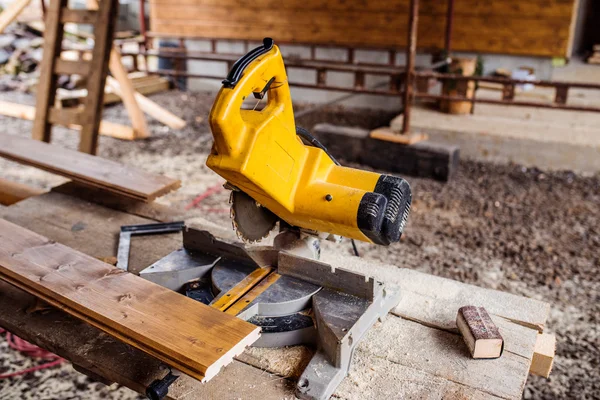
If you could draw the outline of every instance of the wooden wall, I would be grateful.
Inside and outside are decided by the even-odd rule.
[[[156,33],[188,37],[261,40],[265,36],[273,37],[276,41],[385,48],[405,48],[407,31],[409,0],[151,0],[151,30]],[[545,56],[567,56],[571,22],[575,0],[455,0],[455,16],[453,34],[453,50],[458,51]],[[420,0],[418,44],[420,48],[443,47],[445,27],[446,0]]]

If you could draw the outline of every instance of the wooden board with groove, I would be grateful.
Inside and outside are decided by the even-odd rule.
[[[151,0],[151,29],[154,33],[190,37],[242,40],[261,40],[265,36],[271,36],[276,40],[296,43],[387,48],[404,48],[406,44],[409,0],[344,1],[306,0],[293,0],[282,2],[271,0],[259,0],[249,3],[238,0],[181,0],[175,1]],[[563,57],[568,56],[571,20],[575,9],[575,0],[535,0],[529,1],[509,0],[498,2],[489,2],[474,0],[456,1],[455,8],[452,44],[453,50],[457,51]],[[432,0],[423,0],[420,5],[418,39],[418,46],[422,48],[443,47],[444,42],[446,3]],[[260,29],[256,29],[256,15],[260,15]]]
[[[12,135],[0,134],[0,156],[23,164],[33,166],[71,179],[78,182],[95,187],[103,188],[115,193],[147,202],[178,188],[180,184],[179,180],[153,174],[109,160],[41,142]]]
[[[171,366],[201,381],[209,380],[217,374],[219,370],[258,338],[260,329],[244,321],[220,312],[200,303],[93,258],[0,218],[0,278],[42,299],[52,305],[161,360]]]

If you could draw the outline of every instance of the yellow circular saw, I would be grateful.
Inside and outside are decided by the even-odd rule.
[[[301,128],[296,128],[287,76],[282,56],[272,39],[266,38],[263,44],[242,57],[234,64],[217,96],[210,113],[209,123],[215,140],[206,165],[227,180],[232,192],[232,212],[233,224],[241,238],[248,241],[256,241],[265,237],[275,226],[278,220],[306,231],[324,232],[372,243],[384,245],[399,241],[410,210],[411,192],[408,182],[398,177],[341,166],[314,137]],[[261,110],[243,108],[243,103],[251,95],[258,99],[267,98],[266,106]]]

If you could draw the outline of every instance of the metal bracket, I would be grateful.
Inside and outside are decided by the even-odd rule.
[[[117,267],[125,271],[128,271],[128,265],[130,249],[131,236],[137,236],[155,234],[160,234],[178,232],[183,230],[185,226],[184,221],[178,221],[178,222],[130,225],[121,226],[118,248],[117,259]]]

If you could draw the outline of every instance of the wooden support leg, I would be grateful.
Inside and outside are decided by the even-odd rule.
[[[92,59],[92,70],[88,79],[88,95],[85,102],[85,113],[82,117],[82,129],[79,150],[89,154],[96,154],[98,139],[98,133],[102,115],[104,91],[105,84],[108,71],[108,63],[112,47],[114,28],[116,22],[118,5],[118,0],[104,0],[101,6],[98,10],[98,17],[94,26],[94,32],[95,42]]]
[[[63,25],[61,22],[61,16],[62,10],[67,6],[68,0],[55,0],[50,3],[45,20],[44,45],[44,55],[40,69],[40,76],[37,87],[36,106],[36,112],[32,134],[33,139],[49,142],[51,137],[51,125],[48,118],[50,109],[54,105],[56,94],[56,80],[54,74],[55,63],[57,56],[60,52],[61,44],[63,36]]]

